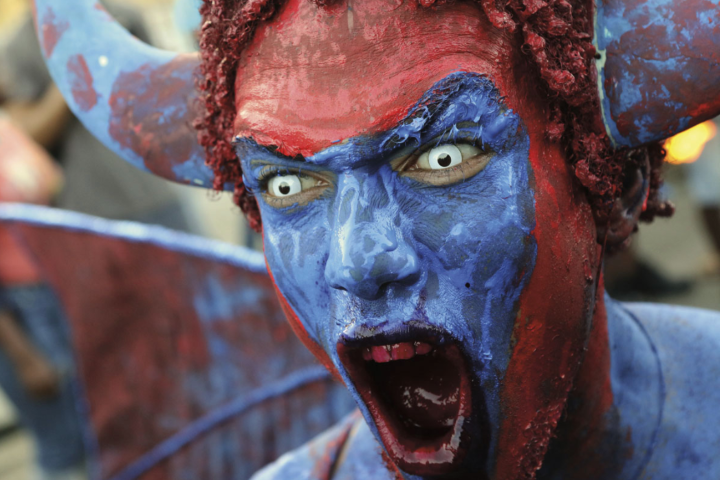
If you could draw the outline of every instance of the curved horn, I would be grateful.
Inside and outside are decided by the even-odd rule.
[[[197,94],[194,87],[194,75],[199,62],[198,55],[177,54],[150,47],[132,36],[121,26],[95,0],[35,0],[35,18],[41,45],[51,74],[73,112],[101,142],[135,166],[176,182],[212,188],[213,173],[204,163],[205,155],[192,124],[195,115]]]
[[[667,138],[696,124],[720,114],[720,0],[597,0],[595,43],[602,58],[598,61],[599,85],[606,128],[614,143],[619,146],[635,146]]]

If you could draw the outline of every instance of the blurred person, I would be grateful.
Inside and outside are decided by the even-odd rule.
[[[688,175],[689,193],[692,199],[698,204],[702,221],[712,243],[714,254],[705,267],[706,273],[720,274],[720,133],[718,133],[705,145],[701,155],[695,162],[688,164]],[[720,132],[720,117],[716,117],[713,121],[719,132]]]
[[[685,293],[693,287],[693,281],[686,279],[672,279],[659,270],[657,266],[644,259],[639,257],[636,246],[632,243],[628,248],[614,253],[607,258],[604,265],[604,270],[606,289],[613,298],[626,301],[635,301]]]
[[[33,435],[37,446],[37,478],[44,480],[80,480],[86,478],[83,430],[75,395],[75,369],[70,341],[63,317],[63,311],[53,291],[44,281],[38,268],[7,229],[0,226],[0,386],[15,406],[21,421]],[[0,202],[21,202],[47,204],[60,187],[61,177],[59,169],[45,152],[5,117],[0,117]]]
[[[688,194],[697,207],[702,224],[709,237],[713,250],[711,257],[701,266],[701,274],[720,274],[720,135],[716,135],[705,144],[701,154],[696,161],[684,164]],[[633,246],[612,256],[606,263],[605,269],[607,289],[616,299],[637,300],[647,297],[656,297],[685,293],[694,283],[686,279],[676,280],[668,278],[653,265],[638,256],[636,249]],[[713,122],[720,128],[720,118],[715,118]]]
[[[123,219],[161,225],[178,230],[191,230],[177,195],[163,182],[118,160],[115,155],[92,136],[70,112],[47,71],[30,13],[8,43],[1,57],[3,62],[3,74],[0,80],[0,106],[12,120],[34,140],[47,149],[63,165],[66,186],[57,198],[58,207],[113,219]],[[143,39],[147,37],[140,16],[133,10],[118,4],[108,2],[106,6],[111,14],[118,19],[137,37]]]

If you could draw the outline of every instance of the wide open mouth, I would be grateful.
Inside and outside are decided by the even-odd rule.
[[[393,462],[405,472],[417,475],[435,475],[454,472],[463,459],[467,445],[467,428],[472,410],[470,377],[463,354],[457,343],[440,341],[427,337],[422,340],[400,341],[396,343],[378,344],[379,338],[370,338],[347,345],[342,342],[338,343],[338,354],[354,385],[373,418],[382,440]]]

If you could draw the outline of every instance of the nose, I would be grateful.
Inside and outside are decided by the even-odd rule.
[[[374,300],[382,295],[383,287],[393,284],[409,285],[415,283],[420,275],[420,264],[416,252],[405,240],[401,232],[392,219],[392,200],[378,202],[376,198],[371,199],[363,198],[361,185],[352,179],[344,179],[340,185],[330,250],[325,270],[326,281],[333,288],[347,291],[363,299]],[[385,205],[378,208],[378,203]]]

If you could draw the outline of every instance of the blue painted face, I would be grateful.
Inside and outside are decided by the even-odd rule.
[[[499,385],[508,366],[519,297],[534,267],[537,248],[532,233],[535,224],[533,176],[529,161],[529,138],[516,113],[506,108],[492,82],[479,74],[455,73],[434,85],[398,125],[383,134],[346,139],[308,158],[286,158],[248,139],[237,139],[246,183],[255,193],[262,214],[266,260],[278,287],[310,338],[324,349],[351,390],[370,425],[396,464],[410,473],[444,472],[443,465],[457,465],[469,444],[491,453],[496,446],[500,415]],[[421,377],[445,379],[444,368],[462,376],[443,386],[423,385]],[[413,433],[418,426],[438,431],[435,439],[418,440]],[[428,418],[428,411],[447,409],[439,418]],[[436,366],[418,363],[436,357]],[[435,470],[417,466],[436,465]]]

